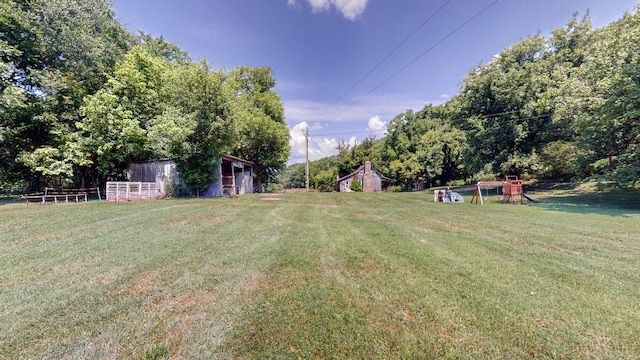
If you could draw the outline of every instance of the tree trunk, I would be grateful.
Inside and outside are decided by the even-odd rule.
[[[81,175],[80,178],[80,189],[85,189],[86,185],[87,170],[83,170]]]
[[[262,192],[262,177],[260,174],[256,174],[254,186],[254,188],[258,194]]]

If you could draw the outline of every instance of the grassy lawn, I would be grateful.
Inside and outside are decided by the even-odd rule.
[[[484,205],[433,203],[430,193],[370,194],[311,194],[253,195],[217,200],[165,200],[115,204],[100,202],[50,205],[0,204],[0,359],[43,358],[59,359],[146,358],[444,358],[457,359],[502,358],[635,359],[640,357],[640,197],[637,193],[589,194],[565,190],[530,194],[541,202],[528,206],[500,205],[495,196]]]

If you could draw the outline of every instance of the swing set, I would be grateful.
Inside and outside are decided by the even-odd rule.
[[[502,203],[508,203],[513,205],[522,204],[526,204],[528,198],[523,191],[523,180],[519,180],[517,176],[508,176],[502,181],[484,181],[478,182],[471,200],[471,203],[479,203],[484,206],[484,202],[482,194],[482,186],[502,186]]]

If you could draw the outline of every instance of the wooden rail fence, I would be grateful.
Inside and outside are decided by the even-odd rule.
[[[88,197],[90,193],[96,192],[100,198],[99,190],[96,188],[72,189],[61,189],[44,187],[44,193],[38,194],[31,194],[23,196],[27,203],[34,202],[42,204],[45,204],[49,202],[54,203],[64,202],[66,203],[73,202],[88,201]]]

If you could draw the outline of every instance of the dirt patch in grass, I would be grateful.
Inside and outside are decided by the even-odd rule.
[[[429,228],[421,226],[417,227],[415,227],[416,230],[421,232],[429,234],[433,234],[442,233],[442,229],[438,228],[433,228],[429,227]]]
[[[122,269],[114,268],[110,268],[100,274],[93,281],[103,286],[109,285],[113,283],[124,274]]]
[[[169,313],[176,314],[178,318],[182,318],[184,314],[188,318],[195,316],[206,316],[208,314],[203,310],[210,308],[215,308],[219,298],[219,295],[211,291],[205,290],[199,290],[190,292],[177,294],[163,298],[161,301],[156,302],[153,306],[155,309],[161,313]]]
[[[252,293],[260,289],[261,285],[265,280],[267,276],[261,273],[254,273],[247,282],[246,287],[249,292]]]
[[[201,226],[219,224],[224,222],[230,217],[226,216],[217,214],[191,214],[187,215],[183,215],[174,217],[168,219],[167,222],[169,226]]]
[[[284,199],[281,194],[277,194],[272,193],[268,194],[260,194],[260,200],[265,201],[283,201]]]
[[[350,208],[350,206],[341,205],[333,204],[325,204],[321,205],[313,205],[314,207],[324,209],[331,209],[346,208]]]
[[[457,231],[470,231],[470,229],[467,225],[442,221],[438,220],[429,220],[428,222],[430,226],[425,227],[425,220],[421,219],[412,222],[413,228],[421,232],[431,234],[437,234],[442,233],[446,231],[452,230]]]
[[[131,282],[124,288],[121,291],[122,294],[133,295],[138,295],[147,292],[160,286],[161,284],[161,277],[159,273],[155,270],[145,272]]]

